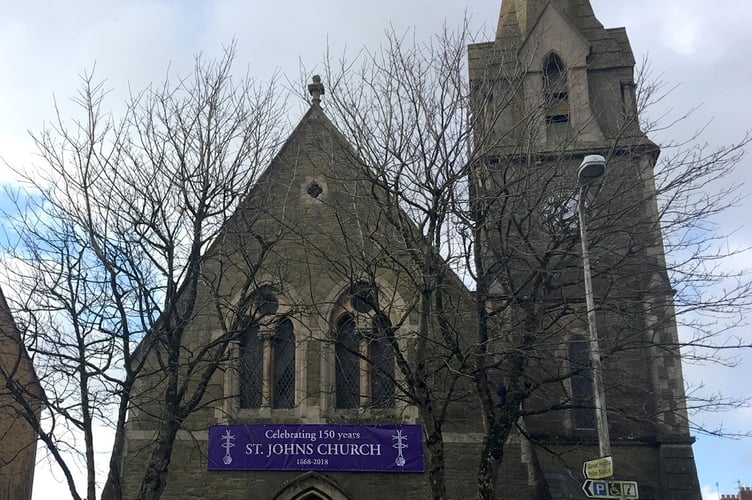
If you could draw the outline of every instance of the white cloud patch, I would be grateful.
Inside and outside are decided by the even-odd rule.
[[[703,500],[720,500],[720,495],[715,487],[716,486],[704,485],[702,487],[702,496]]]
[[[693,56],[702,42],[705,27],[701,11],[689,8],[686,1],[681,4],[673,2],[668,2],[666,15],[663,19],[662,39],[664,44],[676,52],[684,56]]]

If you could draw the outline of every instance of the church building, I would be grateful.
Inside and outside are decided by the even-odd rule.
[[[35,465],[36,461],[37,433],[35,427],[29,421],[39,423],[41,418],[41,409],[40,398],[44,397],[39,381],[33,367],[32,361],[21,340],[21,336],[2,290],[0,290],[0,443],[0,500],[31,500]]]
[[[496,364],[491,378],[500,405],[516,379],[527,393],[515,430],[505,443],[497,499],[596,498],[601,488],[619,488],[623,498],[697,500],[701,498],[689,429],[671,286],[666,268],[653,175],[660,150],[639,128],[633,56],[624,28],[607,29],[598,21],[588,0],[503,0],[495,40],[467,48],[475,147],[467,177],[482,256],[477,272],[486,277],[484,289],[471,290],[449,270],[441,291],[455,307],[439,318],[421,319],[421,287],[415,271],[415,238],[409,217],[373,179],[356,150],[327,116],[323,82],[316,76],[309,88],[312,104],[273,161],[253,186],[208,252],[196,304],[181,347],[187,360],[198,353],[221,352],[219,368],[203,372],[201,363],[183,366],[181,377],[209,377],[206,393],[178,425],[162,499],[198,498],[299,500],[432,499],[429,471],[435,432],[443,437],[447,499],[464,498],[477,492],[478,458],[485,434],[472,386],[442,363],[446,344],[423,331],[424,322],[437,322],[457,333],[456,346],[472,351],[478,293],[486,297],[486,313],[500,324],[488,343]],[[163,422],[163,352],[147,337],[140,347],[145,376],[136,381],[127,426],[123,478],[125,498],[134,498]],[[422,417],[410,386],[415,366],[430,370],[431,392],[454,395],[439,401],[447,411],[440,427]],[[599,458],[599,385],[605,396],[613,471],[583,473],[583,463]],[[598,182],[577,180],[584,158],[602,158],[608,169]],[[584,283],[579,213],[586,212],[592,288]],[[598,324],[600,369],[592,363],[591,329]],[[586,300],[590,287],[595,307]],[[524,353],[520,367],[512,361]]]

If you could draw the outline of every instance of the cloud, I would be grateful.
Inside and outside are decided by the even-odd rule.
[[[701,44],[706,26],[702,16],[698,16],[694,10],[688,9],[685,1],[681,6],[673,2],[667,2],[664,8],[667,10],[666,15],[662,17],[663,23],[663,28],[661,38],[666,46],[679,54],[687,57],[695,54]]]
[[[299,60],[309,69],[320,63],[329,44],[336,58],[346,45],[352,54],[365,45],[375,47],[383,38],[383,32],[391,20],[399,30],[414,26],[423,34],[436,32],[446,17],[452,27],[459,24],[465,8],[469,8],[475,23],[494,29],[502,0],[466,2],[439,0],[389,1],[378,3],[357,3],[350,0],[324,0],[315,4],[289,0],[246,2],[238,0],[216,0],[211,2],[163,0],[79,0],[72,2],[27,1],[8,2],[0,19],[0,61],[5,69],[0,84],[0,155],[15,166],[24,167],[36,161],[27,130],[39,130],[45,120],[54,119],[53,94],[63,109],[63,116],[71,116],[73,105],[70,100],[81,82],[76,76],[96,65],[96,76],[107,79],[106,86],[117,91],[112,97],[115,102],[127,95],[129,85],[137,89],[162,80],[169,65],[172,73],[182,75],[192,67],[194,55],[201,50],[212,58],[235,36],[238,40],[238,70],[243,70],[250,61],[252,73],[266,79],[277,66],[295,78]],[[672,128],[669,137],[686,137],[712,119],[711,126],[703,131],[702,140],[715,144],[732,142],[742,136],[752,112],[746,84],[752,79],[752,67],[738,54],[752,44],[752,33],[748,25],[752,12],[750,0],[726,0],[721,8],[709,8],[706,0],[634,0],[630,2],[592,0],[593,10],[606,27],[626,26],[637,60],[649,53],[655,73],[671,84],[681,84],[656,113],[674,108],[679,114],[696,105],[705,104],[691,119]],[[752,373],[752,362],[748,355],[738,369],[723,369],[716,366],[687,366],[687,380],[704,381],[709,390],[741,395],[750,392],[739,374]],[[711,455],[697,455],[700,474],[717,474],[712,468],[725,447],[740,450],[749,471],[752,466],[752,450],[747,442],[721,442]],[[752,409],[701,416],[710,425],[724,424],[727,428],[739,428],[752,422]],[[748,202],[723,220],[725,226],[736,228],[749,220],[750,206]],[[45,474],[36,474],[35,498],[59,497],[60,487],[56,482],[45,494],[41,492]],[[752,169],[746,168],[737,173],[734,182],[752,181]],[[0,180],[7,182],[14,176],[0,163]],[[718,499],[713,487],[704,486],[705,499]],[[737,233],[737,239],[749,241],[748,228]],[[749,262],[740,258],[734,265]]]
[[[718,493],[716,488],[709,485],[702,485],[702,496],[703,500],[720,500],[720,494]]]

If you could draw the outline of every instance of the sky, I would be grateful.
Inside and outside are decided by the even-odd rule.
[[[80,83],[80,74],[93,71],[111,89],[114,100],[125,98],[129,87],[136,89],[162,80],[166,74],[186,74],[199,51],[209,57],[217,56],[233,39],[237,40],[237,68],[248,68],[262,80],[279,71],[297,83],[301,67],[313,75],[328,48],[333,54],[357,52],[361,47],[376,47],[384,38],[384,30],[390,23],[399,30],[413,28],[419,38],[438,32],[443,23],[457,27],[466,14],[475,28],[486,34],[477,41],[491,40],[502,0],[383,0],[374,3],[349,0],[319,0],[315,3],[292,0],[78,0],[67,2],[49,0],[0,0],[0,157],[16,168],[26,168],[37,161],[28,131],[40,131],[44,122],[54,119],[56,101],[64,116]],[[714,147],[740,140],[751,125],[752,99],[748,98],[752,67],[743,52],[752,45],[752,3],[748,0],[720,0],[710,4],[704,0],[591,0],[597,17],[607,28],[626,26],[637,60],[647,59],[653,75],[674,90],[654,109],[652,116],[680,117],[691,108],[698,108],[690,117],[652,139],[659,141],[689,138],[700,129],[700,140]],[[717,482],[722,493],[735,493],[737,481],[752,487],[752,440],[728,440],[698,434],[694,450],[705,498],[716,500]],[[688,385],[740,397],[752,395],[746,379],[752,372],[752,353],[740,353],[737,368],[684,365]],[[752,212],[752,198],[747,199],[720,220],[732,246],[752,246],[752,234],[748,214]],[[695,420],[710,427],[722,425],[728,430],[752,429],[752,409],[719,414],[694,415]],[[44,498],[54,489],[54,477],[43,463],[37,470],[35,498]],[[749,194],[752,171],[745,159],[732,182]],[[16,175],[0,163],[0,184],[14,184]],[[746,254],[732,262],[736,267],[752,267],[752,256]],[[751,340],[748,328],[735,333]]]

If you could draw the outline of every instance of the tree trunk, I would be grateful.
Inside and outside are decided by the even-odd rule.
[[[164,423],[157,437],[155,445],[145,474],[137,496],[137,500],[158,500],[166,487],[166,478],[170,462],[176,436],[180,426],[176,418],[172,418]]]
[[[137,500],[158,500],[165,489],[168,470],[176,437],[182,421],[179,405],[180,397],[177,390],[178,384],[179,350],[179,336],[173,333],[169,343],[178,347],[171,349],[169,353],[168,370],[166,381],[167,386],[164,395],[165,405],[154,447],[137,496]]]
[[[434,423],[430,423],[430,430],[426,424],[426,436],[425,440],[426,446],[429,456],[428,467],[429,465],[428,475],[433,497],[434,500],[446,500],[447,496],[446,489],[445,462],[443,437],[440,424]]]
[[[101,500],[122,500],[123,496],[121,480],[121,472],[123,455],[125,448],[125,430],[124,425],[117,425],[112,451],[110,458],[108,476],[101,495]],[[117,422],[125,424],[126,420],[126,416],[131,384],[127,382],[124,386],[120,402]]]
[[[489,443],[489,436],[487,436],[484,442],[480,463],[478,475],[478,500],[493,500],[495,497],[500,467],[503,459],[503,444],[500,450],[494,453],[495,446]]]

